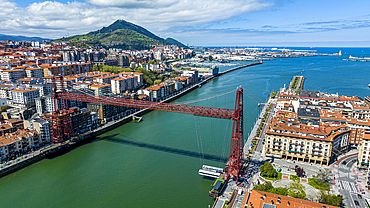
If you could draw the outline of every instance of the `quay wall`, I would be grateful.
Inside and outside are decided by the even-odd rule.
[[[119,120],[110,122],[102,127],[79,135],[73,138],[69,141],[65,142],[61,144],[54,144],[47,148],[39,151],[39,153],[35,156],[30,156],[27,158],[22,160],[15,164],[14,163],[8,166],[2,167],[0,170],[0,177],[2,177],[21,169],[39,161],[45,158],[52,158],[59,155],[63,154],[89,141],[99,135],[105,133],[133,120],[134,117],[139,117],[151,111],[152,110],[146,109],[142,109],[127,116]],[[255,65],[262,64],[262,62],[254,62],[249,64],[240,66],[221,72],[214,76],[208,77],[200,82],[191,86],[183,91],[180,92],[162,101],[166,103],[170,102],[198,88],[212,80],[221,76],[239,69]]]

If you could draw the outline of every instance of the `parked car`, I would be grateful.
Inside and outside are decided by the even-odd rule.
[[[359,202],[356,200],[354,200],[355,205],[358,206],[359,206]]]

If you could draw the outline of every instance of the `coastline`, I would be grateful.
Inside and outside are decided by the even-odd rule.
[[[64,154],[80,146],[92,141],[95,137],[101,134],[105,133],[122,125],[131,121],[135,118],[142,116],[151,111],[152,110],[146,109],[141,109],[119,120],[110,122],[100,128],[81,134],[76,137],[74,137],[70,140],[62,143],[50,145],[25,156],[18,158],[5,167],[2,164],[0,167],[0,178],[7,175],[17,171],[23,168],[33,164],[46,158],[50,159]],[[254,62],[249,64],[240,66],[221,72],[214,76],[208,77],[200,82],[188,87],[177,93],[159,102],[167,103],[181,97],[209,82],[216,78],[228,73],[244,68],[251,66],[262,64],[262,62]]]

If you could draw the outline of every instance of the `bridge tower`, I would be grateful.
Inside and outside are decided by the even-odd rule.
[[[229,160],[226,166],[228,177],[233,176],[234,176],[236,180],[240,177],[239,176],[241,170],[243,166],[243,148],[244,144],[243,135],[243,88],[239,88],[237,91],[236,96],[234,114],[232,120],[233,118],[233,125],[231,143],[230,147]]]
[[[72,135],[73,137],[73,129],[71,116],[72,110],[68,109],[68,106],[65,100],[58,99],[58,93],[64,92],[64,82],[62,76],[55,76],[51,78],[52,82],[52,99],[53,111],[50,113],[46,113],[43,118],[52,122],[52,143],[60,143],[64,141],[69,140]],[[64,109],[58,109],[62,107]]]

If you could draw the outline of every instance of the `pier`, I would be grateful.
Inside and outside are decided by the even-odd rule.
[[[289,89],[293,91],[299,91],[303,89],[304,82],[305,78],[302,76],[294,76],[292,79],[292,80],[289,85]]]

